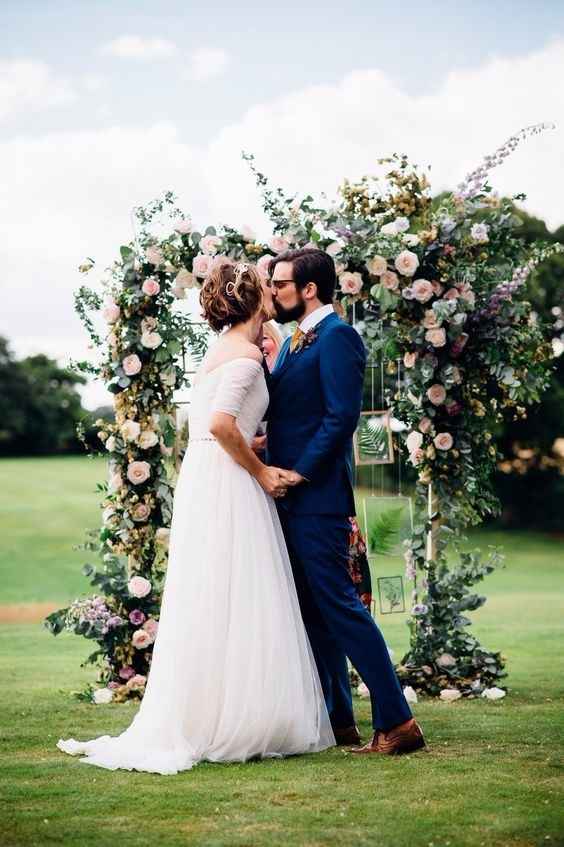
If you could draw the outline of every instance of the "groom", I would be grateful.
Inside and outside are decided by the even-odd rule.
[[[352,437],[361,409],[366,352],[358,332],[338,317],[332,306],[336,281],[335,265],[328,253],[315,249],[303,249],[281,253],[270,262],[269,271],[276,317],[281,322],[299,321],[295,333],[284,342],[269,382],[270,402],[268,417],[267,460],[271,466],[292,469],[282,475],[288,487],[287,495],[276,502],[289,553],[303,618],[313,650],[337,744],[361,744],[354,718],[347,663],[348,656],[370,691],[374,735],[368,744],[353,748],[354,753],[408,753],[425,745],[420,726],[415,722],[396,675],[380,630],[358,597],[347,569],[350,516],[355,514],[351,460]]]

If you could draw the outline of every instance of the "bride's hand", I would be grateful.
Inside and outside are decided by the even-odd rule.
[[[266,465],[257,479],[259,483],[266,493],[273,497],[280,497],[285,495],[287,490],[287,484],[281,479],[280,469]]]

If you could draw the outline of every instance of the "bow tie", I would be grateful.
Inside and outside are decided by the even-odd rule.
[[[301,340],[305,334],[298,326],[295,330],[292,336],[290,344],[290,352],[294,352],[300,344]]]

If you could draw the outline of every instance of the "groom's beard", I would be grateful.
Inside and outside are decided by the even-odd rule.
[[[294,321],[299,321],[305,313],[306,307],[305,301],[300,294],[300,299],[296,305],[290,308],[286,309],[279,304],[275,299],[274,306],[278,322],[284,324]]]

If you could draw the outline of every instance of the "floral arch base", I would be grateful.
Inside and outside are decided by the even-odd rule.
[[[499,510],[491,481],[498,457],[494,436],[496,425],[506,417],[524,417],[528,406],[538,401],[550,378],[552,350],[524,295],[524,282],[551,249],[542,243],[527,247],[518,237],[517,199],[498,198],[488,183],[489,172],[503,162],[521,140],[546,128],[543,124],[520,131],[464,179],[455,191],[432,197],[427,177],[400,155],[377,161],[381,175],[342,184],[336,204],[322,207],[309,196],[294,198],[272,188],[247,155],[275,235],[265,244],[248,228],[210,227],[198,234],[169,195],[136,211],[140,234],[107,272],[99,292],[83,285],[76,294],[76,307],[100,361],[75,363],[76,369],[102,378],[115,397],[115,421],[97,421],[99,438],[109,458],[108,482],[101,484],[102,527],[89,533],[83,548],[99,556],[100,564],[83,567],[96,593],[50,615],[45,623],[55,635],[65,629],[94,640],[97,646],[88,661],[98,665],[98,686],[90,685],[77,696],[100,703],[142,697],[151,659],[166,561],[174,482],[175,407],[173,393],[187,383],[181,355],[186,349],[196,358],[206,349],[206,331],[174,307],[189,289],[198,288],[218,255],[256,262],[263,273],[271,256],[288,247],[315,246],[334,256],[339,278],[338,297],[345,315],[354,321],[372,357],[402,364],[400,389],[388,388],[388,406],[407,429],[395,437],[395,446],[416,470],[414,529],[405,546],[406,576],[413,584],[409,650],[396,669],[401,681],[423,694],[451,698],[489,693],[505,675],[503,655],[485,649],[470,631],[467,613],[480,607],[486,600],[472,588],[502,562],[499,550],[463,552],[464,531]],[[165,212],[172,220],[170,235],[156,239],[150,224]],[[100,313],[107,326],[101,336],[90,313]],[[86,273],[95,265],[90,259],[80,269]]]

